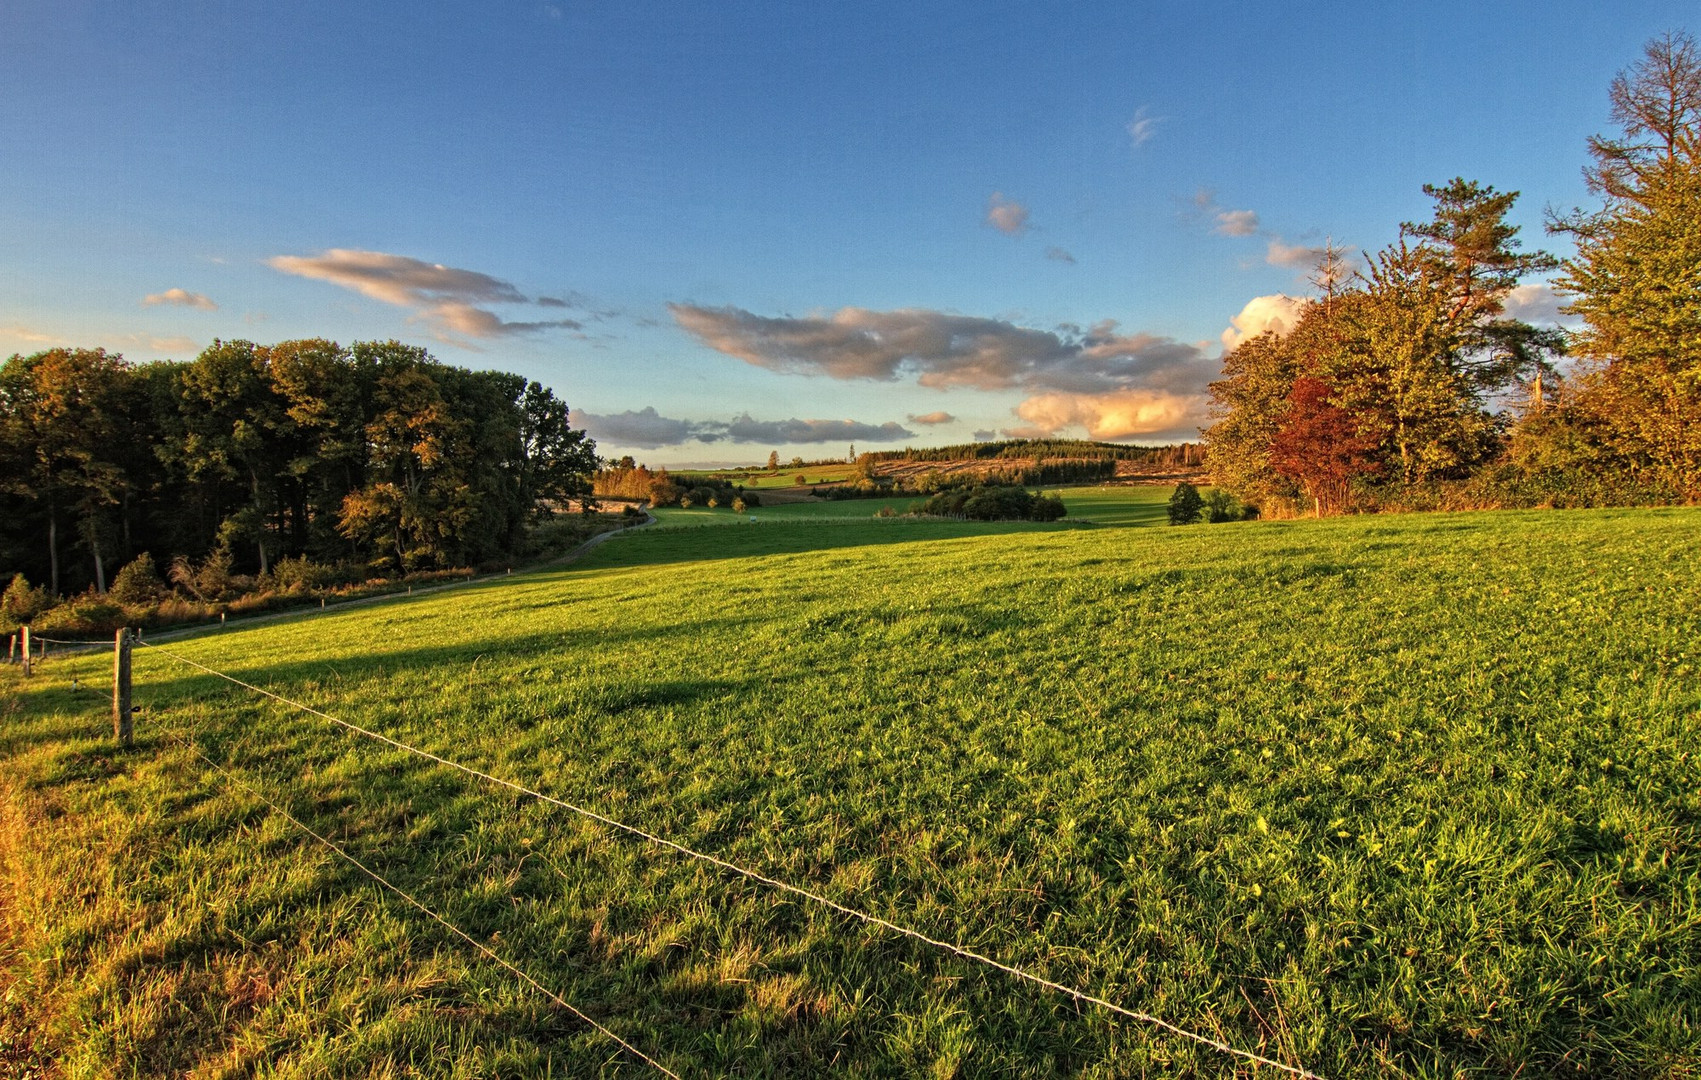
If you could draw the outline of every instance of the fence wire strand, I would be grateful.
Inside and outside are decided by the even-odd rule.
[[[409,893],[384,878],[336,843],[312,828],[260,791],[220,765],[189,740],[174,734],[167,735],[193,753],[228,781],[263,802],[275,812],[382,886],[396,895],[515,976],[631,1054],[673,1080],[683,1080],[679,1075],[602,1024],[541,983],[526,972],[456,926]]]
[[[301,711],[314,715],[352,732],[563,809],[603,825],[782,892],[801,897],[846,916],[999,971],[1070,998],[1079,1003],[1097,1006],[1117,1015],[1156,1028],[1224,1054],[1310,1080],[1325,1080],[1320,1074],[1237,1047],[1205,1034],[1190,1030],[1151,1014],[1128,1008],[962,946],[848,906],[812,890],[767,875],[695,849],[592,810],[402,742],[202,664],[160,646],[138,642],[164,656]]]

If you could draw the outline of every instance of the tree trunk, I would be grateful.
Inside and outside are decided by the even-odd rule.
[[[50,594],[56,598],[59,594],[59,565],[57,545],[57,523],[56,510],[50,508],[49,521],[50,577]]]
[[[261,576],[268,574],[268,564],[265,543],[266,517],[260,494],[260,483],[257,472],[251,470],[251,488],[256,514],[256,519],[259,535],[256,539]]]
[[[90,542],[94,565],[96,582],[97,592],[103,595],[107,592],[102,555],[97,530],[91,529],[90,534]]]

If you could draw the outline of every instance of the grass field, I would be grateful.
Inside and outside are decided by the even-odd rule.
[[[1070,492],[1070,513],[1105,527],[970,524],[860,519],[638,530],[569,569],[205,637],[169,647],[328,712],[1222,1040],[1331,1077],[1492,1075],[1666,1077],[1701,1072],[1701,511],[1661,510],[1433,515],[1144,529],[1167,490]],[[27,686],[12,675],[0,738],[0,863],[6,875],[0,1062],[55,1058],[63,1076],[640,1076],[650,1072],[214,773],[167,733],[176,733],[682,1076],[1247,1076],[1232,1058],[751,884],[339,729],[141,649],[137,654],[138,746],[111,749],[102,657],[52,660]]]

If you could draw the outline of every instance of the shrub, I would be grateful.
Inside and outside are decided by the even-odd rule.
[[[234,582],[231,571],[233,559],[230,550],[223,548],[217,548],[197,567],[185,556],[179,555],[174,559],[169,572],[170,582],[193,595],[195,599],[205,602],[215,602],[223,599],[232,589]]]
[[[127,606],[152,606],[168,591],[158,572],[151,554],[143,552],[118,572],[109,589],[109,596],[119,604]]]
[[[731,508],[735,514],[741,515],[746,512],[747,506],[745,500],[741,497],[735,497],[731,504]]]
[[[1203,500],[1197,489],[1191,484],[1184,481],[1177,486],[1168,503],[1168,520],[1171,525],[1184,525],[1196,523],[1201,520],[1203,511]]]
[[[129,623],[123,607],[109,598],[90,591],[41,614],[32,620],[32,627],[37,631],[85,634],[112,634]]]
[[[44,589],[32,587],[23,573],[16,573],[0,599],[0,619],[15,626],[28,622],[52,606],[53,600]]]
[[[334,566],[315,562],[304,556],[279,558],[272,566],[271,575],[273,584],[281,591],[299,591],[328,588],[336,585],[351,583],[364,579],[365,573],[357,568]]]
[[[1203,512],[1205,521],[1210,523],[1233,522],[1247,520],[1256,515],[1256,510],[1244,504],[1237,498],[1228,492],[1221,489],[1214,489],[1203,498]]]
[[[977,484],[971,487],[954,488],[938,493],[921,506],[923,513],[959,516],[974,520],[1018,520],[1053,521],[1065,516],[1066,510],[1060,497],[1036,495],[1019,486],[995,484]]]

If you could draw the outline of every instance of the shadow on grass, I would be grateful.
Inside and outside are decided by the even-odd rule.
[[[1088,523],[909,521],[856,521],[828,520],[817,522],[775,522],[743,525],[658,527],[636,531],[603,545],[564,572],[806,553],[842,548],[894,545],[975,538],[1016,533],[1057,533],[1097,527]]]

